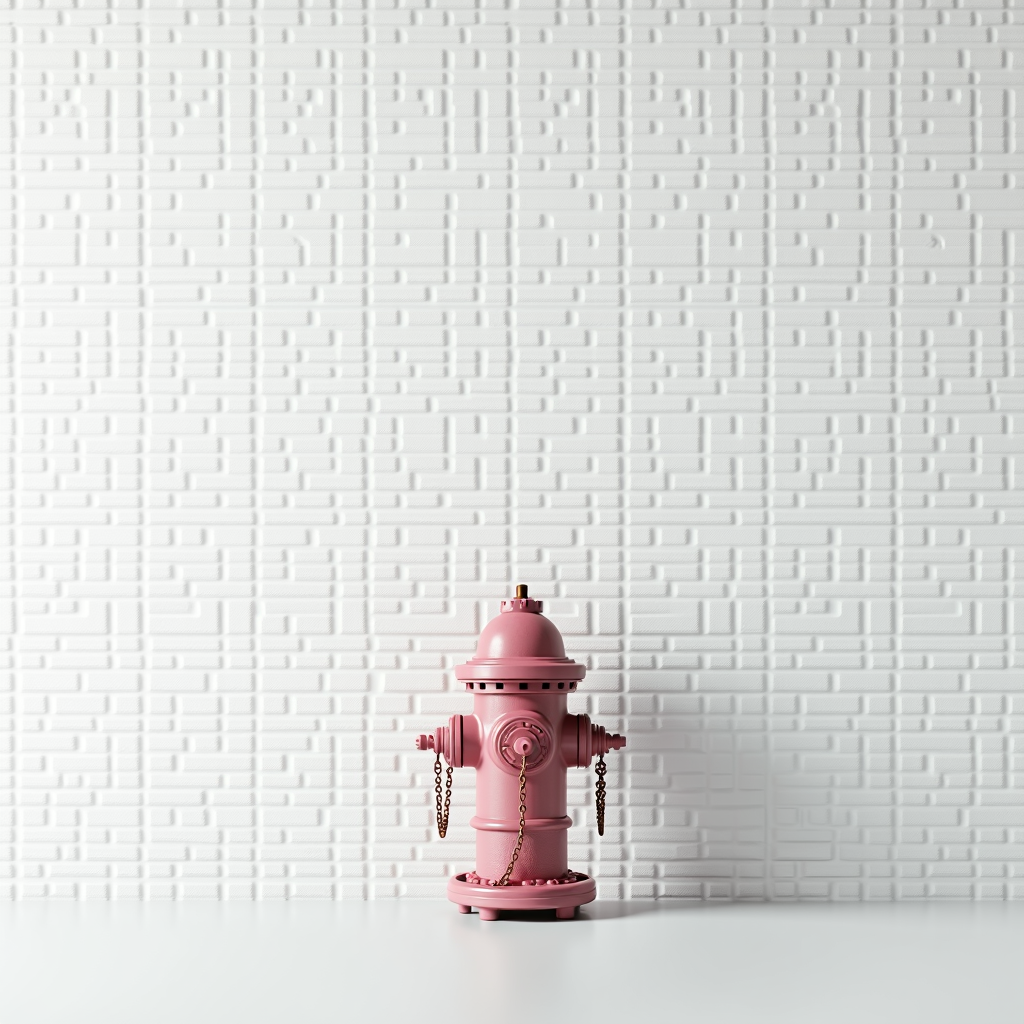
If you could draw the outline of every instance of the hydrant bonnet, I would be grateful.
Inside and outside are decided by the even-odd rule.
[[[489,681],[520,682],[554,681],[569,684],[555,689],[575,689],[575,683],[584,677],[586,670],[584,666],[566,657],[563,640],[556,626],[542,614],[543,603],[526,597],[502,601],[500,614],[489,622],[480,635],[475,658],[455,669],[456,678],[467,682],[467,689],[492,689],[485,684]],[[534,689],[528,685],[515,689]]]

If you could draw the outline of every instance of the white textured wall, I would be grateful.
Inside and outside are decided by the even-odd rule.
[[[514,583],[527,581],[590,671],[574,707],[629,732],[629,752],[610,758],[611,828],[600,844],[593,826],[592,773],[571,773],[573,866],[598,871],[603,896],[866,899],[1024,896],[1024,676],[1019,658],[1021,495],[1014,487],[1022,386],[1013,369],[1014,274],[1021,256],[1020,9],[1004,3],[529,0],[461,2],[40,3],[3,12],[3,301],[4,689],[0,697],[0,892],[16,897],[222,898],[440,895],[449,870],[471,866],[472,771],[456,773],[454,828],[443,843],[432,830],[431,756],[412,750],[413,734],[470,705],[451,672]]]

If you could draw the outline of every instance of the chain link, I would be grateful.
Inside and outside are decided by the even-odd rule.
[[[599,836],[604,836],[606,796],[606,785],[604,778],[607,772],[607,766],[604,761],[604,755],[600,754],[595,769],[597,777],[595,801],[597,820],[597,827]]]
[[[448,765],[443,804],[442,806],[442,769],[440,753],[437,753],[434,764],[437,822],[438,831],[440,838],[445,838],[448,826],[451,796],[453,768]]]
[[[499,886],[506,886],[509,882],[510,877],[520,854],[524,839],[526,810],[526,781],[527,757],[524,753],[522,763],[519,780],[520,784],[520,802],[519,806],[520,818],[518,835],[516,845],[508,865],[503,875],[494,885]]]

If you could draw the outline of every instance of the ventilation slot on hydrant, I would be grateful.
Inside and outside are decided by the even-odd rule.
[[[572,823],[567,814],[567,768],[588,766],[597,757],[596,805],[598,832],[604,834],[606,752],[626,746],[626,738],[591,723],[588,716],[567,713],[567,698],[585,674],[585,667],[566,657],[562,638],[556,627],[542,615],[542,602],[528,598],[527,587],[519,585],[514,599],[501,602],[501,613],[483,629],[474,659],[456,669],[456,675],[474,695],[474,713],[453,716],[446,725],[416,739],[417,749],[434,750],[437,827],[442,839],[447,831],[453,768],[476,768],[476,814],[469,822],[476,831],[476,870],[455,875],[448,883],[448,896],[464,914],[477,907],[483,920],[496,920],[500,910],[555,909],[557,918],[571,918],[578,907],[595,899],[596,887],[592,877],[569,870],[567,833]],[[441,756],[449,765],[443,775]]]

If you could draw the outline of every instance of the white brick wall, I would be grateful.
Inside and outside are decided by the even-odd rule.
[[[1020,124],[1021,9],[1011,1],[483,0],[75,3],[26,1],[4,11],[3,215],[5,588],[0,795],[0,892],[18,898],[437,896],[449,871],[471,865],[472,772],[457,772],[452,833],[441,843],[431,829],[431,758],[412,749],[413,734],[470,705],[451,673],[515,581],[529,582],[590,672],[576,705],[630,735],[628,753],[610,759],[610,832],[599,844],[592,823],[592,773],[572,773],[574,866],[599,872],[602,896],[867,899],[1024,896],[1024,683],[1019,652],[1021,508],[1013,424],[1023,402],[1011,335],[1022,230]]]

